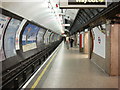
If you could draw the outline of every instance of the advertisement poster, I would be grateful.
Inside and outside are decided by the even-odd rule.
[[[5,47],[4,45],[5,50],[6,58],[8,58],[16,55],[15,43],[16,33],[17,29],[18,31],[19,26],[21,23],[22,22],[16,19],[12,18],[6,30],[4,41],[4,43]]]
[[[10,19],[9,17],[5,16],[0,14],[0,61],[4,60],[5,58],[3,50],[3,45],[2,47],[3,43],[3,37],[4,31],[8,22]]]
[[[37,44],[44,43],[44,36],[43,38],[45,31],[45,30],[41,28],[40,29],[38,32],[37,37]]]
[[[106,47],[105,46],[106,42],[106,38],[104,33],[102,33],[96,26],[93,30],[94,34],[94,47],[93,52],[102,57],[105,58],[105,51]]]
[[[37,48],[37,44],[36,46],[37,41],[36,38],[37,38],[37,34],[40,28],[34,25],[30,24],[28,24],[25,29],[22,36],[22,39],[23,51],[24,52]]]
[[[48,36],[47,39],[49,45],[50,42],[50,36],[51,32],[48,32]]]
[[[48,38],[47,40],[48,36],[48,30],[47,30],[44,36],[44,43],[47,44],[48,42]]]
[[[56,34],[53,33],[51,38],[52,40],[53,43],[54,41],[54,35]]]
[[[41,28],[40,29],[38,32],[37,37],[37,44],[38,48],[39,48],[43,49],[44,47],[44,38],[45,30]]]
[[[54,36],[54,41],[56,41],[57,37],[56,33]]]

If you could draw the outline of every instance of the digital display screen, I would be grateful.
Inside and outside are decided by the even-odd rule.
[[[20,24],[21,24],[21,21],[16,19],[12,18],[6,30],[4,41],[4,45],[6,57],[7,58],[11,57],[16,55],[15,43],[16,33],[18,29]]]
[[[32,24],[28,24],[25,28],[24,32],[23,33],[22,38],[23,52],[24,52],[37,48],[37,44],[36,46],[37,40],[37,34],[40,28],[37,26]]]
[[[10,20],[10,17],[5,16],[0,14],[0,61],[4,60],[5,58],[4,52],[3,49],[3,36],[4,32],[9,20]]]

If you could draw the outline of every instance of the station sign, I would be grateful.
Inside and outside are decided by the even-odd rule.
[[[82,8],[103,8],[107,7],[107,0],[60,0],[60,8],[63,9],[71,9],[69,8],[73,9],[72,8],[74,9],[79,8],[77,9]]]

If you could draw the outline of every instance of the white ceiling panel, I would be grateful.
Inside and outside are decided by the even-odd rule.
[[[41,0],[38,2],[34,2],[31,0],[33,2],[11,2],[5,1],[7,2],[2,2],[2,7],[14,13],[27,19],[38,23],[39,24],[54,31],[58,33],[63,33],[63,28],[60,22],[59,15],[60,12],[61,14],[61,9],[60,11],[59,7],[56,7],[56,4],[59,4],[59,0],[45,0]],[[76,15],[77,10],[67,10],[66,14],[69,15],[72,20],[74,20],[74,19]],[[51,3],[51,4],[54,9],[54,10],[50,8],[48,8],[48,2],[50,1]],[[54,12],[55,10],[55,14]]]
[[[62,28],[61,27],[61,26],[58,22],[57,18],[56,18],[54,13],[51,13],[51,11],[48,7],[48,3],[46,2],[3,2],[2,5],[4,8],[12,12],[25,18],[29,20],[31,20],[40,24],[40,25],[44,25],[43,26],[48,28],[58,33],[60,33]]]

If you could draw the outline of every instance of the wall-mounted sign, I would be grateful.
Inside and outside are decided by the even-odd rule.
[[[95,28],[93,28],[92,32],[94,32],[94,37],[96,38],[92,41],[94,41],[94,45],[92,46],[94,46],[93,51],[94,53],[104,58],[106,57],[106,35],[100,31],[96,26]]]
[[[107,7],[107,0],[60,0],[60,8],[97,8],[102,7],[103,8]]]

